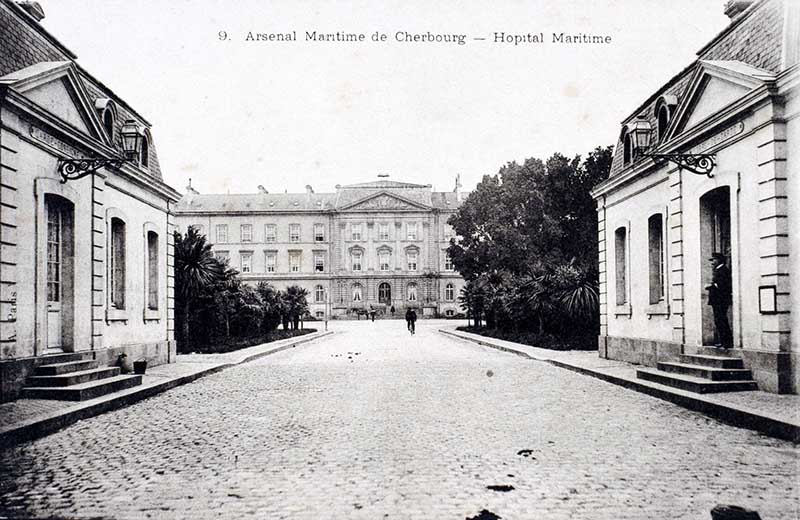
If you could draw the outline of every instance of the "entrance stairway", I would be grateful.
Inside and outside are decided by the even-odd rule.
[[[636,369],[637,378],[701,394],[725,392],[758,390],[757,383],[753,380],[751,371],[744,368],[742,357],[736,357],[729,351],[712,347],[701,347],[696,354],[682,354],[678,362],[658,362],[656,369],[648,368]]]
[[[79,401],[92,399],[111,393],[140,385],[142,381],[142,375],[120,375],[120,367],[100,367],[98,362],[91,359],[91,354],[70,353],[46,356],[46,361],[37,367],[33,376],[28,378],[22,392],[22,398]]]

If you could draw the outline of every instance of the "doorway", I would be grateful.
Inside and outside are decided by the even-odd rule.
[[[378,292],[378,302],[387,305],[391,305],[391,287],[389,283],[384,282],[379,285]]]
[[[43,256],[46,279],[46,347],[49,352],[73,351],[74,305],[74,207],[72,203],[60,196],[48,194],[45,198],[45,235],[46,250]]]
[[[730,189],[727,185],[709,191],[700,198],[700,253],[702,328],[702,342],[705,346],[720,343],[715,336],[713,309],[708,304],[708,291],[704,288],[712,283],[712,269],[709,259],[714,253],[720,253],[725,256],[727,265],[732,270],[731,246],[730,201]],[[733,323],[731,316],[731,309],[728,309],[728,323]],[[734,302],[737,294],[734,294]]]

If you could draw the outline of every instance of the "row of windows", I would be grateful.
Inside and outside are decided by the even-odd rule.
[[[301,272],[302,258],[302,251],[288,251],[288,258],[289,272]],[[240,273],[253,273],[253,252],[240,252]],[[277,262],[278,252],[268,251],[265,255],[265,273],[277,273]],[[378,251],[379,271],[391,271],[391,253],[387,251]],[[351,253],[351,270],[355,272],[363,271],[363,251],[356,250]],[[408,251],[406,255],[406,267],[408,271],[418,271],[418,251]],[[314,252],[314,272],[325,272],[325,252]],[[228,262],[230,258],[229,251],[215,251],[215,256],[220,260]],[[444,271],[453,271],[453,264],[450,257],[446,254]]]
[[[127,268],[126,225],[122,218],[112,217],[110,223],[110,257],[109,267],[110,289],[110,302],[112,307],[123,311],[126,307],[126,278]],[[159,284],[158,279],[159,267],[159,235],[153,231],[146,231],[147,252],[145,272],[145,289],[147,297],[147,310],[159,310]]]
[[[215,243],[229,243],[231,239],[228,224],[216,224],[215,229]],[[264,229],[264,243],[274,243],[278,241],[278,226],[274,224],[265,224]],[[350,224],[349,239],[355,241],[365,240],[364,225],[360,223]],[[240,242],[251,242],[255,241],[252,224],[241,224],[239,231]],[[288,224],[288,238],[291,243],[301,243],[301,224]],[[313,224],[313,242],[326,242],[325,224]],[[417,223],[406,223],[405,240],[418,240],[419,236]],[[377,240],[386,241],[390,240],[389,223],[379,223]],[[191,226],[200,234],[204,234],[204,226],[197,224]],[[446,232],[446,239],[452,238],[452,232]]]
[[[649,285],[649,304],[657,304],[665,300],[665,266],[664,227],[662,214],[654,214],[648,220],[648,263]],[[615,230],[615,271],[616,305],[624,305],[628,303],[629,286],[628,275],[629,270],[628,261],[628,231],[626,227],[620,227]]]
[[[391,288],[390,284],[384,282],[379,285],[378,290],[378,301],[388,303],[391,301]],[[359,283],[354,283],[351,287],[350,294],[352,302],[363,302],[363,286]],[[406,285],[406,299],[410,302],[414,302],[418,301],[418,286],[414,281]],[[314,299],[315,303],[325,303],[325,288],[321,285],[316,285],[314,292]],[[451,302],[455,300],[455,287],[453,283],[446,283],[444,294],[445,301]]]

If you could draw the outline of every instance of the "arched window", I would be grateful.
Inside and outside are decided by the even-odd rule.
[[[454,284],[450,283],[448,283],[445,288],[445,300],[448,301],[453,301],[455,297],[455,295]]]
[[[662,141],[666,132],[669,121],[669,111],[666,105],[661,105],[659,109],[657,114],[658,122],[658,140]]]
[[[361,284],[356,283],[352,287],[352,301],[355,302],[359,302],[363,301],[363,295],[362,288]]]
[[[323,303],[325,299],[325,294],[324,287],[321,285],[317,285],[315,288],[315,302],[318,303]]]
[[[391,304],[391,287],[389,283],[384,282],[379,285],[378,294],[379,298],[379,302],[387,304]]]
[[[407,297],[408,301],[412,302],[416,302],[417,300],[417,284],[412,282],[408,284],[407,289]]]
[[[623,138],[623,163],[628,165],[631,161],[632,157],[632,142],[631,138],[630,133],[626,131]]]
[[[159,255],[158,246],[159,238],[157,233],[153,231],[147,231],[146,235],[147,239],[147,248],[148,252],[147,261],[147,308],[150,310],[158,310],[159,306]]]
[[[103,112],[103,126],[106,133],[110,140],[113,142],[114,136],[114,121],[115,119],[113,110],[108,106]]]
[[[140,157],[140,163],[142,167],[147,168],[149,167],[149,150],[150,144],[149,139],[146,133],[142,138]]]

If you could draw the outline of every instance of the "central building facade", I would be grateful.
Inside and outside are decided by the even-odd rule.
[[[206,237],[217,257],[225,260],[240,272],[243,280],[254,285],[264,280],[280,290],[296,284],[307,290],[311,316],[317,318],[354,316],[369,310],[388,316],[402,316],[408,306],[414,308],[421,317],[454,316],[460,311],[457,299],[464,282],[445,252],[454,234],[447,221],[462,201],[458,186],[451,192],[434,192],[431,186],[383,180],[336,187],[335,193],[315,193],[309,185],[304,193],[268,193],[262,186],[256,194],[201,195],[190,186],[176,208],[176,224],[183,233],[191,226]]]

